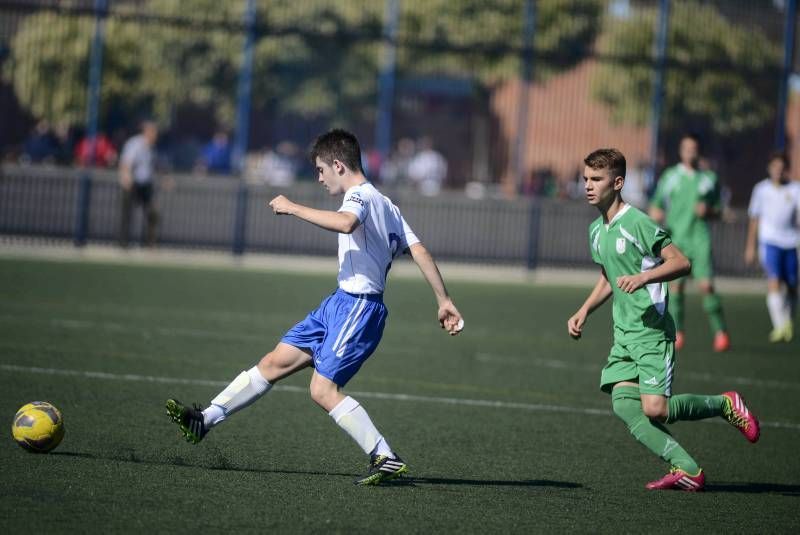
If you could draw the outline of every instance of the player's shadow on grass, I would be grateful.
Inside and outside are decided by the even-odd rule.
[[[526,487],[537,487],[568,488],[572,489],[579,488],[583,488],[583,485],[571,482],[547,480],[493,480],[471,479],[439,478],[434,478],[410,476],[406,476],[383,484],[388,486],[445,485],[489,486]]]
[[[356,477],[360,474],[355,473],[321,472],[298,470],[266,469],[265,468],[245,467],[231,465],[224,457],[211,462],[190,462],[180,457],[176,457],[169,459],[150,459],[142,457],[133,452],[127,452],[127,454],[111,455],[96,455],[88,453],[67,451],[50,452],[51,455],[118,462],[158,466],[171,466],[224,471],[278,474],[289,474],[310,475],[329,476]]]
[[[780,494],[786,496],[800,497],[800,485],[792,484],[758,483],[754,482],[720,482],[718,483],[708,484],[705,489],[709,492],[726,492],[737,493],[760,494]]]
[[[559,488],[582,488],[583,486],[577,483],[561,481],[545,480],[492,480],[441,478],[409,477],[415,483],[437,485],[463,485],[486,486],[550,487]]]
[[[156,460],[142,458],[130,451],[127,455],[119,455],[99,456],[82,452],[61,451],[50,453],[53,455],[91,459],[101,459],[110,461],[151,465],[167,465],[226,471],[319,476],[333,476],[355,478],[362,474],[303,470],[267,469],[242,467],[230,465],[226,459],[220,459],[216,462],[207,464],[186,462],[183,458],[177,457],[170,460]],[[384,484],[384,486],[448,485],[491,486],[526,487],[578,488],[584,487],[578,483],[547,480],[493,480],[442,478],[414,477],[402,477]]]

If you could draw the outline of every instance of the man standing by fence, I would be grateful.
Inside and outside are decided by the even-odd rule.
[[[153,201],[154,193],[155,144],[158,136],[158,128],[155,122],[149,121],[144,121],[141,126],[141,133],[129,139],[124,146],[121,159],[119,181],[122,191],[122,200],[119,239],[120,247],[127,248],[129,244],[129,240],[131,219],[134,203],[142,206],[146,224],[146,245],[151,247],[155,244],[158,215]]]

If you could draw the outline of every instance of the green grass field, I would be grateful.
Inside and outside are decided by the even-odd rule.
[[[335,285],[335,278],[226,269],[217,270],[0,260],[0,414],[6,415],[6,440],[0,441],[0,525],[6,533],[67,531],[208,532],[228,531],[423,532],[518,532],[567,530],[587,532],[797,532],[800,527],[800,410],[800,344],[767,345],[768,321],[763,296],[724,296],[735,348],[725,356],[710,353],[711,338],[697,298],[688,299],[688,347],[679,355],[676,392],[716,393],[736,387],[764,422],[761,442],[752,446],[724,421],[681,423],[671,429],[708,473],[708,493],[646,492],[643,483],[665,474],[667,467],[632,439],[622,423],[611,415],[609,398],[596,388],[610,342],[610,305],[591,318],[583,340],[574,343],[566,334],[565,321],[586,295],[587,289],[454,283],[449,287],[468,324],[462,336],[450,338],[437,327],[433,298],[422,280],[391,280],[385,299],[391,312],[382,345],[348,387],[411,468],[410,478],[384,487],[360,488],[350,482],[366,468],[365,455],[307,396],[308,371],[291,378],[252,407],[225,422],[197,446],[186,444],[163,411],[167,396],[206,404],[225,384],[262,355]],[[31,400],[51,400],[65,415],[66,438],[56,451],[47,455],[28,454],[12,442],[9,430],[16,408]]]

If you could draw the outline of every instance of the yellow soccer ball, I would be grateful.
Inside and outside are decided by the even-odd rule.
[[[21,447],[31,452],[46,453],[57,447],[63,438],[65,430],[62,416],[59,410],[49,402],[35,401],[25,405],[19,409],[14,417],[12,428],[13,438]]]

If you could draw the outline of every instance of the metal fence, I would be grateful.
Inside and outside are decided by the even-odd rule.
[[[675,158],[676,136],[685,129],[698,130],[707,141],[709,161],[732,191],[734,204],[744,204],[754,181],[762,176],[767,151],[784,143],[787,78],[792,71],[797,0],[753,2],[748,0],[338,0],[60,0],[0,0],[0,146],[6,160],[26,157],[26,145],[37,122],[47,119],[56,148],[50,158],[67,163],[75,157],[76,142],[102,132],[119,148],[144,114],[158,118],[165,133],[159,147],[173,169],[189,171],[196,165],[202,146],[220,128],[232,135],[233,169],[259,158],[285,140],[304,147],[315,134],[333,124],[346,125],[362,139],[373,180],[398,178],[383,171],[403,164],[408,148],[427,137],[448,162],[444,187],[460,189],[472,181],[512,196],[566,197],[582,156],[600,146],[618,146],[628,157],[630,165],[650,177]]]
[[[412,191],[383,189],[401,209],[415,231],[438,259],[473,263],[529,266],[592,267],[588,246],[588,224],[598,216],[596,210],[581,202],[546,199],[520,199],[512,201],[497,199],[473,200],[457,194],[444,194],[434,198],[421,196]],[[177,176],[172,187],[158,192],[157,202],[161,216],[158,238],[160,245],[236,251],[328,255],[335,255],[336,241],[331,234],[293,218],[274,216],[266,203],[278,194],[285,194],[297,202],[335,210],[338,202],[315,184],[300,184],[288,190],[252,185],[241,188],[239,182],[231,179]],[[0,235],[57,238],[98,243],[116,243],[120,221],[121,195],[115,176],[102,172],[91,179],[89,195],[84,196],[81,191],[85,175],[71,169],[49,169],[5,165],[0,176]],[[722,274],[745,276],[758,273],[743,266],[742,257],[746,229],[746,216],[740,212],[733,212],[733,221],[713,224],[714,261]],[[237,221],[241,221],[242,228],[237,230]]]

